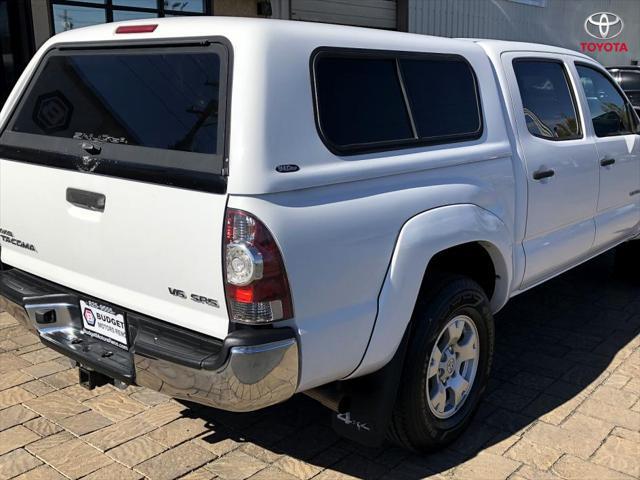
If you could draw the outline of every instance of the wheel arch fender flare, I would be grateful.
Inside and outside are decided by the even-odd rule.
[[[496,312],[508,301],[513,272],[513,235],[502,220],[493,213],[474,204],[457,204],[430,209],[409,219],[403,226],[398,236],[386,276],[378,297],[378,309],[370,340],[360,365],[346,378],[354,378],[376,371],[388,363],[395,353],[410,322],[429,262],[437,254],[453,247],[475,242],[484,247],[493,262],[496,275],[495,289],[490,301],[491,311]]]

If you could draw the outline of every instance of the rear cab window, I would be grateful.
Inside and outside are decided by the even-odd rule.
[[[45,165],[206,191],[219,191],[224,188],[225,158],[225,130],[228,72],[228,51],[225,45],[214,43],[207,46],[112,48],[60,48],[52,50],[45,56],[30,82],[0,139],[2,155],[16,160]]]
[[[471,65],[460,55],[358,50],[325,47],[318,50],[312,58],[312,73],[317,127],[322,140],[331,151],[340,155],[346,155],[476,139],[481,136],[483,125],[477,81]]]

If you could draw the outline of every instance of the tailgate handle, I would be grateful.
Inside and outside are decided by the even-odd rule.
[[[98,193],[82,190],[71,188],[67,188],[66,193],[66,201],[78,207],[101,212],[105,210],[106,199],[105,195]]]

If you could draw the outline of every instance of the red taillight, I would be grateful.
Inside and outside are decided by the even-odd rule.
[[[254,295],[254,291],[253,286],[241,287],[234,286],[229,284],[229,286],[231,293],[231,297],[236,301],[242,303],[253,303],[255,298]]]
[[[117,34],[140,33],[147,33],[154,32],[158,25],[156,24],[148,24],[144,25],[123,25],[117,27],[115,33]]]
[[[225,247],[224,254],[226,295],[232,321],[251,324],[264,323],[291,318],[293,314],[292,304],[288,281],[281,254],[273,237],[265,225],[252,215],[242,210],[227,209],[225,217]]]

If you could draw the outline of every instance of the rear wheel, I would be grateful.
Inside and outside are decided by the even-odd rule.
[[[470,421],[487,383],[494,349],[494,335],[493,320],[486,295],[479,285],[466,277],[449,275],[439,278],[419,302],[414,313],[412,334],[408,348],[401,384],[390,429],[390,438],[404,447],[420,451],[432,450],[448,444],[460,434]]]

